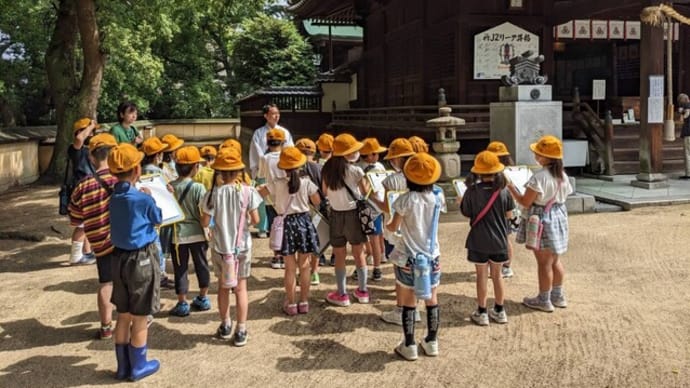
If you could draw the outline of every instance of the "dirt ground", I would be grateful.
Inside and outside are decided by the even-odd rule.
[[[690,387],[690,318],[688,314],[690,257],[687,246],[690,235],[690,205],[638,209],[630,212],[572,215],[570,221],[570,249],[564,257],[569,308],[549,314],[528,309],[520,305],[523,296],[536,292],[536,264],[529,251],[518,245],[514,262],[516,276],[506,282],[509,324],[477,327],[468,318],[475,305],[474,268],[464,260],[464,240],[469,226],[457,213],[447,216],[439,231],[442,254],[440,357],[421,357],[415,362],[403,361],[391,351],[401,338],[401,328],[381,322],[379,313],[394,306],[392,266],[384,264],[384,282],[370,282],[373,304],[338,308],[322,302],[334,283],[333,268],[322,268],[322,284],[312,291],[310,314],[288,319],[279,309],[284,296],[281,271],[269,269],[267,240],[257,240],[250,282],[249,343],[241,349],[212,337],[218,325],[215,296],[212,310],[180,318],[167,315],[175,302],[174,291],[162,291],[162,308],[149,332],[150,355],[161,360],[162,371],[138,383],[143,386],[216,386],[385,387],[458,386]],[[118,385],[112,376],[115,362],[112,340],[94,340],[98,324],[95,293],[97,278],[95,266],[67,267],[70,229],[65,218],[57,215],[57,188],[52,186],[30,186],[2,194],[0,236],[0,387],[56,387]],[[425,335],[425,323],[417,326],[417,339]],[[17,238],[45,238],[38,243]]]

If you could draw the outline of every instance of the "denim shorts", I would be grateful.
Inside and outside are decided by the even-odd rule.
[[[411,269],[411,259],[408,259],[408,265],[404,267],[394,265],[394,271],[396,279],[397,284],[404,288],[410,289],[414,289],[414,275]],[[437,257],[431,262],[433,270],[430,275],[430,280],[431,288],[435,288],[440,284],[441,270],[439,258],[441,257]]]
[[[379,216],[375,218],[374,223],[374,235],[382,235],[383,233],[383,214],[380,214]]]

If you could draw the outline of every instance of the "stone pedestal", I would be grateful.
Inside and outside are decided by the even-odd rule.
[[[665,174],[657,173],[641,173],[636,176],[636,180],[631,181],[630,184],[635,187],[638,187],[646,189],[661,189],[671,187],[667,177]]]
[[[528,146],[535,142],[544,135],[552,135],[562,139],[562,101],[516,101],[512,102],[490,103],[490,139],[500,141],[506,144],[516,165],[536,165],[533,153]],[[528,88],[536,85],[523,85]]]
[[[551,101],[552,97],[552,89],[551,85],[517,85],[513,86],[503,86],[499,87],[499,102],[522,101]]]

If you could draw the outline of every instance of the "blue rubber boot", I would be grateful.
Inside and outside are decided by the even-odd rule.
[[[128,346],[129,352],[129,358],[131,365],[131,374],[128,378],[132,381],[136,381],[155,373],[160,369],[160,362],[157,360],[146,361],[147,351],[147,347],[145,344],[143,347],[137,348],[131,345]]]
[[[123,380],[129,378],[131,371],[131,367],[129,359],[128,348],[128,344],[116,344],[115,348],[117,363],[116,379]]]

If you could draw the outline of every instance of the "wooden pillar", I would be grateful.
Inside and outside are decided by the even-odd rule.
[[[654,27],[646,23],[641,23],[640,64],[640,147],[639,153],[640,171],[635,180],[630,183],[634,186],[650,189],[668,187],[668,181],[666,176],[662,174],[663,150],[662,144],[663,132],[663,123],[653,124],[648,123],[648,98],[650,94],[649,75],[661,75],[665,74],[664,61],[664,46],[663,29],[659,27]]]

